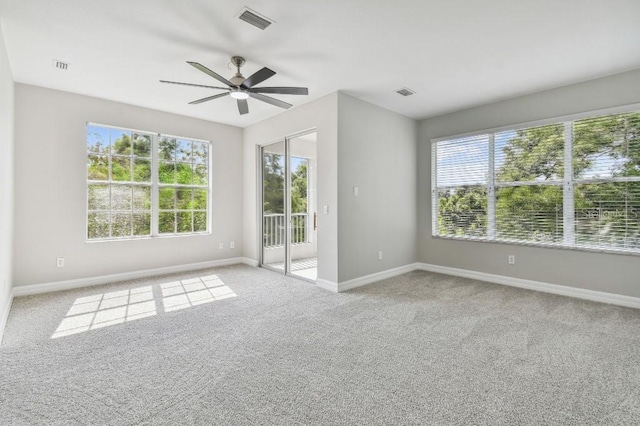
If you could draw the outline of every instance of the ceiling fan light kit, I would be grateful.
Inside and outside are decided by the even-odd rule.
[[[243,115],[248,113],[248,108],[247,99],[250,97],[284,109],[289,109],[292,105],[288,103],[272,97],[264,95],[263,93],[276,94],[299,95],[308,95],[308,89],[304,87],[254,87],[276,74],[275,72],[266,67],[264,67],[245,79],[239,70],[245,62],[245,58],[238,56],[233,56],[230,61],[237,69],[236,74],[229,80],[216,73],[208,68],[197,62],[187,61],[188,64],[224,84],[229,87],[204,86],[204,85],[178,82],[172,81],[160,80],[161,83],[165,83],[222,90],[226,90],[226,92],[193,101],[189,104],[197,104],[220,98],[228,95],[237,100],[238,109],[240,114]]]
[[[239,88],[235,89],[233,89],[230,91],[230,95],[232,98],[239,99],[245,99],[249,98],[249,93],[244,91]]]

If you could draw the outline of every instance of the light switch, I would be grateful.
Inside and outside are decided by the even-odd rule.
[[[326,215],[327,215],[329,210],[329,206],[328,205],[324,205],[323,208],[323,214]]]
[[[353,189],[353,194],[354,196],[358,196],[359,194],[359,188],[356,186],[354,186]]]

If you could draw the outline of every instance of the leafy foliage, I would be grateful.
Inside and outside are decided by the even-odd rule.
[[[308,162],[300,162],[296,170],[291,173],[291,207],[292,213],[307,213],[308,209],[307,208],[308,204],[307,199],[308,177]]]
[[[284,171],[284,156],[272,153],[265,153],[263,157],[263,210],[265,214],[284,214],[284,192],[285,188],[284,183],[285,178]]]
[[[577,121],[573,123],[572,157],[573,189],[577,245],[594,244],[620,248],[640,249],[640,183],[632,180],[640,175],[640,113],[628,113]],[[510,137],[496,154],[496,194],[496,238],[543,242],[563,242],[563,191],[562,182],[564,175],[564,123],[520,130]],[[438,231],[440,235],[461,236],[486,236],[487,210],[487,188],[462,186],[456,189],[438,190]],[[612,177],[622,181],[611,182]],[[512,183],[509,187],[499,184]],[[526,181],[526,186],[517,184]]]
[[[87,130],[87,178],[89,182],[88,191],[88,239],[151,235],[151,163],[152,137],[148,134],[91,126]],[[159,190],[159,233],[186,233],[207,231],[208,182],[208,143],[161,136],[158,141],[158,182],[163,185]]]
[[[440,234],[454,236],[483,237],[487,235],[487,197],[486,188],[465,186],[455,190],[440,191],[438,198],[440,214],[438,218],[438,225]]]
[[[507,144],[503,149],[504,163],[496,175],[496,181],[501,182],[511,182],[541,180],[562,179],[564,168],[564,149],[563,124],[521,130],[517,131],[517,136],[509,140]]]
[[[265,241],[284,241],[284,224],[285,182],[284,155],[272,153],[264,153],[263,158],[263,211],[265,215],[284,215],[278,221],[276,226],[267,227],[265,217]],[[297,168],[291,172],[291,214],[308,213],[308,161],[296,157]],[[306,221],[296,219],[293,221],[296,228],[296,237],[301,241],[306,241]],[[279,233],[279,235],[270,235],[273,233]]]

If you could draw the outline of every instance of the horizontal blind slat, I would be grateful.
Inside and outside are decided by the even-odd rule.
[[[564,223],[574,223],[575,247],[640,252],[640,113],[634,112],[584,119],[570,123],[573,127],[571,179],[575,179],[577,183],[568,182],[572,191],[563,193],[564,163],[564,123],[499,132],[494,135],[495,195],[496,199],[495,222],[496,240],[556,246],[563,245]],[[436,142],[436,188],[437,216],[434,229],[437,235],[470,238],[487,238],[487,199],[492,182],[488,182],[488,134]],[[563,198],[573,194],[575,221],[564,222]]]

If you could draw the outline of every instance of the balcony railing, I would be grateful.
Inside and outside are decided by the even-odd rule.
[[[265,214],[263,217],[263,243],[265,248],[271,248],[280,247],[285,245],[285,214]],[[308,213],[296,213],[291,215],[291,244],[302,244],[308,242]]]

